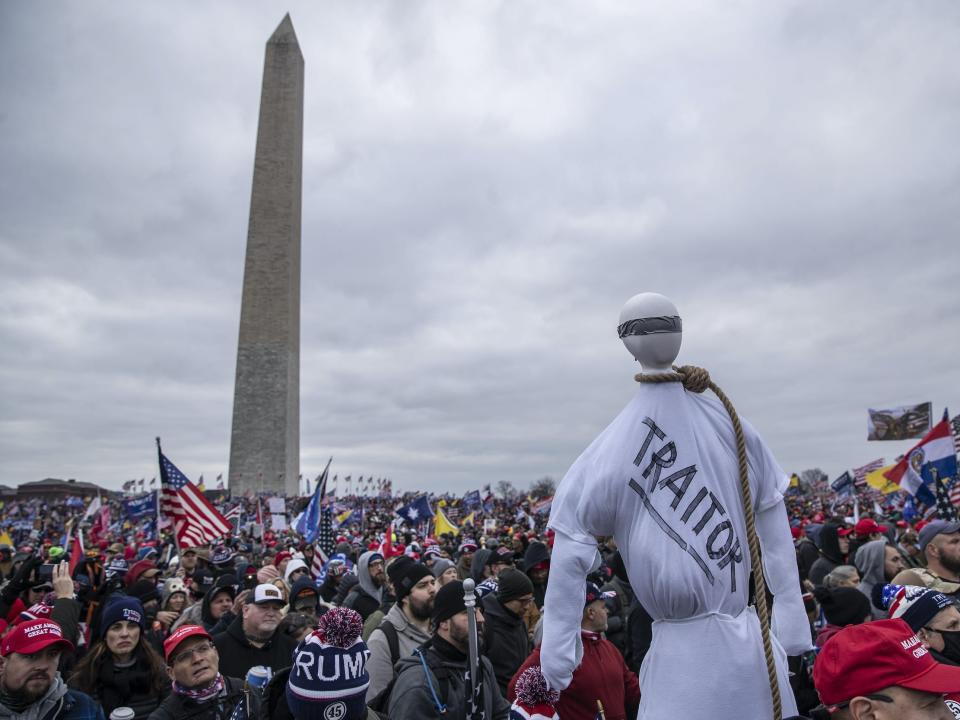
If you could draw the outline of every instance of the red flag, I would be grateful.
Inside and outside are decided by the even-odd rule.
[[[386,560],[393,556],[393,550],[392,541],[394,525],[392,521],[388,528],[380,548],[380,552]]]
[[[85,552],[82,540],[82,533],[79,527],[75,529],[75,533],[71,547],[69,562],[70,573],[72,577],[76,567],[85,560]]]

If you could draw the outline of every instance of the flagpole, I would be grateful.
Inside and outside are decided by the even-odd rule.
[[[160,437],[156,436],[156,441],[158,453],[158,466],[160,470],[161,490],[162,491],[164,473],[163,471],[161,441]],[[174,543],[176,547],[178,559],[180,558],[180,545],[175,524],[172,524],[173,530]],[[160,493],[157,494],[157,530],[159,538],[160,498]]]

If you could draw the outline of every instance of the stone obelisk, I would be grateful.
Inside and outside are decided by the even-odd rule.
[[[269,491],[297,495],[299,475],[299,391],[301,204],[304,62],[290,17],[286,15],[266,44],[266,48],[247,241],[236,372],[229,470],[230,491],[234,493]]]

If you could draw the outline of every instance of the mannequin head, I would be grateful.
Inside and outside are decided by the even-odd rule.
[[[670,372],[674,361],[678,355],[682,339],[682,324],[676,306],[665,296],[655,293],[640,293],[629,299],[621,310],[618,331],[623,343],[640,364],[645,373],[657,373]]]

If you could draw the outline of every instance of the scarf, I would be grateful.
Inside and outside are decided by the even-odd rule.
[[[223,676],[218,673],[216,677],[209,685],[204,688],[189,688],[180,684],[174,680],[172,684],[172,691],[176,694],[192,700],[197,703],[205,703],[217,698],[224,690],[225,686]]]
[[[52,709],[63,703],[63,699],[69,689],[57,672],[46,694],[39,699],[29,702],[24,702],[22,693],[11,693],[0,685],[0,717],[4,720],[38,720],[48,715]]]
[[[99,687],[97,692],[106,712],[125,705],[135,696],[159,695],[153,692],[153,675],[142,649],[138,645],[133,661],[125,666],[118,666],[110,653],[105,653],[97,678]]]

